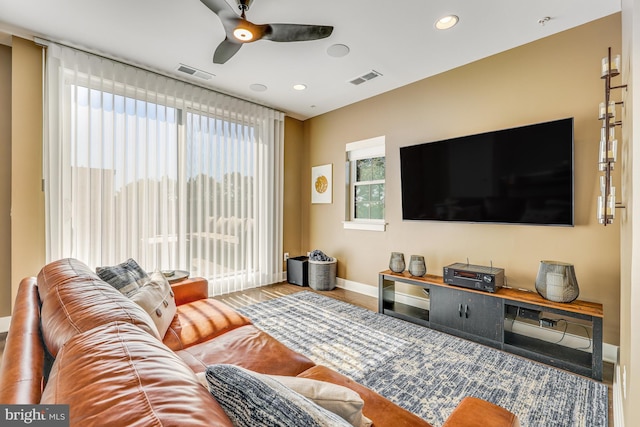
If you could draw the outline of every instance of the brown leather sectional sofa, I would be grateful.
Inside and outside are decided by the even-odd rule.
[[[26,278],[20,284],[0,372],[0,404],[69,404],[71,426],[233,426],[219,404],[199,382],[195,374],[204,371],[208,365],[223,363],[234,364],[260,373],[305,377],[343,385],[359,393],[364,401],[363,414],[374,421],[374,426],[430,426],[430,424],[372,391],[288,348],[253,325],[250,320],[222,303],[207,297],[207,282],[203,279],[190,279],[172,285],[178,311],[165,337],[159,337],[151,317],[135,303],[98,277],[87,266],[76,260],[64,259],[45,266],[36,278]],[[445,426],[516,426],[517,418],[508,411],[487,402],[467,397],[446,422]]]

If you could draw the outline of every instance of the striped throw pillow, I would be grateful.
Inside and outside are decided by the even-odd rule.
[[[209,391],[222,407],[227,415],[237,427],[252,427],[256,426],[273,427],[289,427],[294,426],[317,427],[351,427],[349,423],[337,415],[319,406],[310,400],[288,388],[274,379],[260,375],[234,365],[220,364],[209,366],[206,371],[206,378],[209,385]]]

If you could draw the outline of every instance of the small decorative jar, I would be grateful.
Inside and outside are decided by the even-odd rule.
[[[417,277],[421,277],[425,275],[427,270],[426,267],[424,256],[418,255],[411,255],[410,260],[409,267],[409,271],[411,275]]]
[[[405,265],[404,254],[399,252],[392,252],[389,264],[389,269],[393,272],[398,273],[402,273],[405,269]]]
[[[540,261],[538,272],[535,283],[535,287],[538,293],[544,298],[551,301],[566,303],[574,301],[579,296],[579,289],[574,267],[572,264],[563,262],[547,260]]]

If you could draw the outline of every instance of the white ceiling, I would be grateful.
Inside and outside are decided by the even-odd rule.
[[[191,80],[216,90],[276,108],[298,119],[309,118],[497,53],[620,11],[620,0],[345,0],[255,0],[246,17],[254,23],[293,23],[331,25],[335,27],[332,36],[323,40],[289,43],[277,43],[264,40],[245,45],[225,64],[212,64],[213,51],[224,38],[224,31],[218,17],[197,0],[0,0],[0,32],[28,38],[35,36],[81,48],[188,80],[193,78],[175,71],[179,63],[216,75],[210,80]],[[460,17],[460,23],[451,30],[436,31],[433,24],[440,16],[453,13]],[[325,53],[328,47],[336,43],[348,45],[351,53],[339,59]],[[371,70],[383,75],[357,87],[348,82]],[[248,87],[256,83],[268,86],[265,92],[255,92]],[[307,91],[296,91],[291,88],[296,82],[307,85]],[[546,15],[551,18],[544,26],[537,22]],[[11,39],[0,35],[0,44]],[[226,0],[235,7],[235,0]]]

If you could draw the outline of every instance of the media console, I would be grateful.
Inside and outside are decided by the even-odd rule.
[[[451,334],[589,377],[602,381],[603,308],[601,304],[577,300],[570,303],[557,303],[544,299],[536,293],[502,287],[494,294],[445,284],[440,276],[430,275],[415,277],[406,272],[397,274],[387,270],[379,274],[379,312],[437,330]],[[396,296],[396,283],[420,287],[428,294],[428,309],[398,302]],[[568,324],[582,331],[591,342],[590,349],[581,349],[565,344]],[[537,328],[542,332],[550,333],[555,339],[544,339],[528,332]],[[552,330],[539,327],[538,322],[546,322],[560,327],[553,330],[560,332],[553,334]],[[520,324],[527,326],[527,321],[530,327],[516,328]],[[554,336],[560,334],[561,338],[557,341]]]

